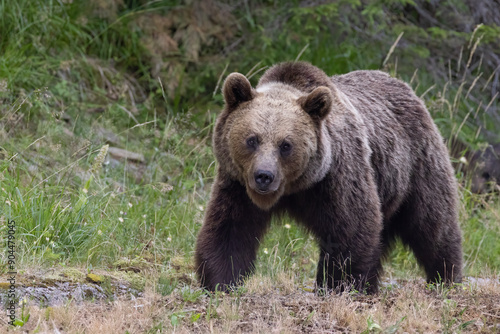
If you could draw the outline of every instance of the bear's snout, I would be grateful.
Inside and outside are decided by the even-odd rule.
[[[269,190],[269,186],[273,183],[275,177],[273,173],[269,171],[263,170],[258,170],[254,173],[254,177],[256,185],[259,191],[263,192],[267,192]]]

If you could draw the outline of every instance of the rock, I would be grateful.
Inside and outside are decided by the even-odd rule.
[[[109,144],[118,145],[120,144],[120,139],[115,133],[110,130],[106,129],[102,127],[98,127],[95,131],[95,132],[99,139],[100,139]]]
[[[112,156],[113,158],[118,159],[129,160],[142,163],[145,163],[145,159],[143,155],[144,154],[137,153],[122,149],[114,147],[109,147],[108,152],[108,154]]]
[[[63,133],[69,137],[73,138],[74,137],[74,133],[70,130],[64,127],[63,129]]]
[[[103,113],[106,109],[103,107],[96,107],[92,108],[89,108],[88,107],[87,112],[92,113]]]

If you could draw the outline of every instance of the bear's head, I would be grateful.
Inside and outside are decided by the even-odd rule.
[[[315,178],[323,176],[317,176],[329,167],[324,164],[331,164],[329,146],[324,144],[326,131],[324,127],[325,118],[330,112],[336,97],[332,93],[332,87],[319,86],[312,88],[307,92],[282,82],[272,82],[263,84],[254,89],[244,75],[237,73],[231,73],[224,82],[223,93],[226,105],[224,110],[218,119],[214,135],[214,149],[221,168],[244,185],[249,196],[254,203],[263,210],[268,210],[277,203],[282,195],[292,193],[298,188],[311,185]]]

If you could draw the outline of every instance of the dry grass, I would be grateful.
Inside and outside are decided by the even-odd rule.
[[[60,306],[42,307],[28,303],[31,319],[21,330],[31,333],[189,333],[243,333],[247,332],[268,333],[338,333],[342,332],[363,333],[394,333],[398,332],[421,333],[490,333],[500,331],[500,283],[498,277],[484,280],[469,280],[463,285],[451,289],[440,287],[426,287],[423,280],[404,281],[383,287],[378,295],[370,296],[355,294],[332,295],[320,297],[299,287],[288,275],[282,274],[273,283],[261,276],[255,276],[248,281],[244,288],[231,294],[202,294],[197,287],[185,285],[177,288],[169,295],[163,296],[159,293],[154,279],[148,280],[144,294],[140,297],[122,296],[114,301],[86,301],[81,303],[69,302]],[[13,328],[8,328],[2,318],[0,332],[14,332]]]

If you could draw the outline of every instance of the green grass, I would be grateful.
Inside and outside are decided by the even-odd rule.
[[[277,62],[298,59],[309,61],[333,75],[359,69],[382,69],[407,81],[424,100],[445,139],[458,139],[475,149],[486,142],[481,129],[494,133],[498,123],[485,111],[499,108],[489,79],[495,69],[486,61],[488,52],[498,53],[498,26],[486,24],[467,34],[454,28],[420,27],[411,1],[401,0],[364,5],[354,0],[347,0],[315,7],[301,6],[299,1],[252,1],[240,8],[206,7],[194,21],[190,15],[197,1],[134,1],[102,0],[80,1],[32,0],[0,1],[0,223],[0,241],[5,244],[8,218],[16,221],[16,265],[21,283],[45,285],[42,273],[51,272],[57,281],[60,273],[77,272],[82,282],[91,271],[105,278],[104,288],[107,294],[118,277],[145,295],[125,300],[112,296],[103,304],[90,300],[83,306],[70,302],[60,307],[28,304],[25,309],[30,318],[22,329],[51,332],[56,328],[74,332],[118,331],[143,332],[260,330],[266,332],[280,328],[285,331],[331,330],[373,333],[402,331],[487,332],[496,329],[499,321],[494,315],[499,286],[494,284],[500,273],[500,200],[498,195],[479,195],[470,193],[468,178],[457,172],[460,185],[460,223],[463,233],[465,276],[494,277],[487,286],[466,285],[451,289],[441,286],[424,287],[410,279],[424,276],[410,250],[398,243],[386,259],[384,280],[401,279],[401,283],[384,286],[376,297],[345,295],[325,299],[309,293],[313,286],[318,255],[317,241],[289,218],[274,220],[259,249],[254,276],[230,294],[205,294],[195,279],[193,264],[194,247],[218,164],[210,147],[215,118],[223,103],[219,84],[230,72],[253,73],[251,81],[255,84],[265,68]],[[468,15],[462,0],[452,0],[433,15],[442,23],[449,13]],[[104,152],[112,146],[143,154],[145,163],[122,159]],[[0,252],[0,274],[7,274],[7,252]],[[176,50],[160,43],[175,37]],[[392,52],[388,52],[402,31],[404,35]]]
[[[301,58],[312,62],[330,74],[342,73],[361,68],[379,69],[399,31],[396,26],[384,40],[373,40],[350,25],[336,31],[320,25],[327,19],[335,20],[342,17],[336,4],[317,9],[290,7],[275,8],[260,1],[254,9],[235,10],[236,32],[231,38],[244,38],[244,46],[223,56],[216,50],[229,44],[216,39],[201,48],[199,63],[190,59],[182,41],[176,54],[164,55],[165,64],[175,64],[181,75],[168,76],[170,68],[163,68],[157,76],[152,73],[156,56],[143,41],[148,32],[134,20],[148,13],[160,13],[167,17],[173,10],[187,8],[186,4],[176,1],[147,4],[140,2],[102,18],[77,1],[69,5],[59,1],[20,0],[15,2],[1,1],[0,44],[0,209],[0,235],[5,239],[7,218],[17,222],[17,255],[21,266],[37,264],[109,268],[121,259],[141,259],[160,266],[167,277],[171,266],[180,266],[182,271],[191,274],[194,245],[217,166],[211,150],[211,136],[216,114],[223,104],[220,89],[216,90],[217,80],[235,69],[245,74],[256,65],[255,71],[279,61]],[[483,140],[478,134],[479,127],[490,129],[495,125],[478,105],[487,105],[491,99],[485,92],[484,82],[473,86],[474,79],[480,75],[480,69],[466,69],[439,83],[424,67],[415,76],[412,85],[425,100],[445,138],[458,137],[474,147]],[[463,229],[466,275],[485,275],[499,272],[500,206],[498,196],[487,198],[469,193],[467,187],[461,189],[461,225]],[[274,280],[285,273],[304,286],[312,285],[318,254],[316,242],[287,217],[283,222],[276,221],[262,242],[256,266],[257,274]],[[409,82],[414,73],[413,60],[426,61],[411,48],[396,49],[385,69]],[[387,272],[394,276],[418,275],[419,270],[411,253],[399,244],[389,257]],[[144,154],[146,164],[109,158],[103,163],[94,163],[105,144]],[[463,63],[467,63],[471,47],[463,50]],[[364,14],[376,20],[376,7]],[[466,45],[472,34],[461,36]],[[348,8],[357,8],[356,3],[347,1]],[[284,26],[272,31],[271,23]],[[107,140],[103,130],[115,136]],[[162,289],[168,294],[169,280]],[[251,79],[256,83],[261,71]],[[173,81],[179,83],[178,87],[169,87]]]
[[[44,257],[48,254],[47,260],[72,261],[103,265],[111,263],[119,257],[145,256],[144,251],[157,259],[167,260],[173,256],[190,254],[195,238],[195,230],[201,219],[201,209],[207,194],[207,178],[214,173],[208,150],[202,147],[193,154],[195,147],[165,142],[172,147],[167,154],[151,148],[146,156],[150,162],[145,168],[142,184],[135,184],[131,181],[124,164],[115,167],[103,165],[100,170],[91,172],[91,167],[99,148],[90,144],[79,156],[68,160],[67,164],[50,161],[44,170],[29,171],[31,167],[44,161],[40,156],[49,157],[58,156],[61,152],[52,152],[46,136],[38,141],[45,146],[36,151],[36,157],[27,157],[29,166],[22,166],[21,156],[2,162],[2,216],[17,220],[19,243],[18,252],[27,256]],[[151,242],[156,246],[146,251],[144,247]],[[142,140],[151,136],[146,134],[147,130],[143,128]],[[135,146],[140,151],[146,148]],[[59,151],[67,149],[61,145]],[[199,167],[203,162],[205,170]],[[7,147],[8,152],[13,148]]]

